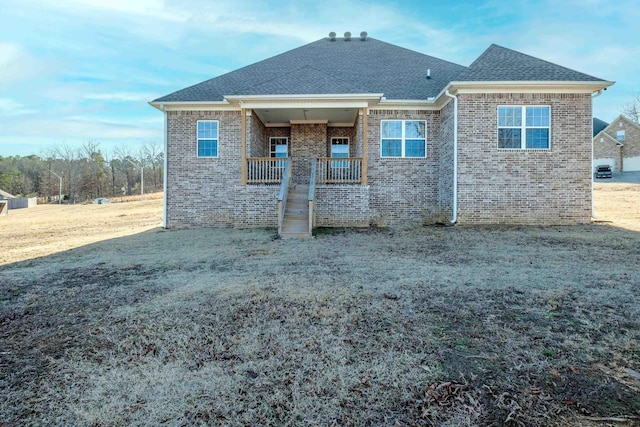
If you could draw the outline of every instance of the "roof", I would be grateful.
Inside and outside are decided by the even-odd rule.
[[[624,146],[624,144],[602,130],[599,133],[594,136],[594,143],[598,143],[601,137],[602,138],[606,139],[610,142],[614,143],[618,146]]]
[[[344,38],[322,39],[156,99],[153,103],[188,102],[222,102],[226,96],[269,95],[370,94],[383,94],[387,100],[426,100],[436,98],[450,82],[529,81],[602,82],[602,79],[579,72],[509,49],[493,44],[468,67],[443,60],[368,37],[364,41],[356,37],[349,40]]]
[[[7,192],[0,189],[0,199],[10,199],[15,198],[15,196]]]
[[[446,85],[466,67],[368,37],[363,41],[356,37],[347,42],[343,37],[332,40],[325,38],[173,93],[155,100],[154,102],[222,101],[225,95],[244,95],[265,94],[276,95],[299,94],[343,94],[384,93],[388,99],[408,99],[423,100],[437,96]],[[427,79],[427,72],[430,68],[431,79]]]
[[[583,81],[604,81],[602,79],[592,76],[510,49],[493,44],[484,51],[468,68],[457,77],[455,81]]]
[[[593,135],[594,137],[600,132],[606,128],[606,127],[610,124],[600,119],[594,117],[593,120]]]

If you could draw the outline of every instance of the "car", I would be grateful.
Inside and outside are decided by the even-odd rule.
[[[595,178],[599,179],[600,178],[612,178],[612,171],[611,166],[607,165],[600,165],[596,167]]]
[[[106,198],[96,198],[95,200],[94,198],[93,204],[108,204],[109,202],[110,201]]]

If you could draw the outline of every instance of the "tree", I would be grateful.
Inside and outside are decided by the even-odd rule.
[[[632,101],[622,108],[621,113],[635,123],[640,125],[640,93],[638,93],[632,97]]]

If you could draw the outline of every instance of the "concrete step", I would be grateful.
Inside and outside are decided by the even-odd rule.
[[[309,213],[298,213],[288,212],[284,214],[284,220],[287,221],[287,220],[292,221],[304,221],[309,222]]]

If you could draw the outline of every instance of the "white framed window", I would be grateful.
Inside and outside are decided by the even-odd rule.
[[[626,134],[625,130],[618,130],[616,133],[616,139],[619,141],[625,141],[626,135]]]
[[[270,143],[270,158],[288,158],[288,137],[270,137],[269,141]],[[276,162],[276,167],[284,167],[284,162],[280,161]]]
[[[197,123],[197,157],[218,157],[219,127],[219,122],[216,120],[199,120]]]
[[[426,120],[382,120],[380,133],[381,137],[381,157],[414,158],[422,158],[426,157]]]
[[[549,149],[551,136],[550,133],[550,106],[498,106],[498,149]]]
[[[349,137],[331,137],[331,158],[349,158]],[[336,168],[348,168],[348,161],[331,161],[331,167]]]

